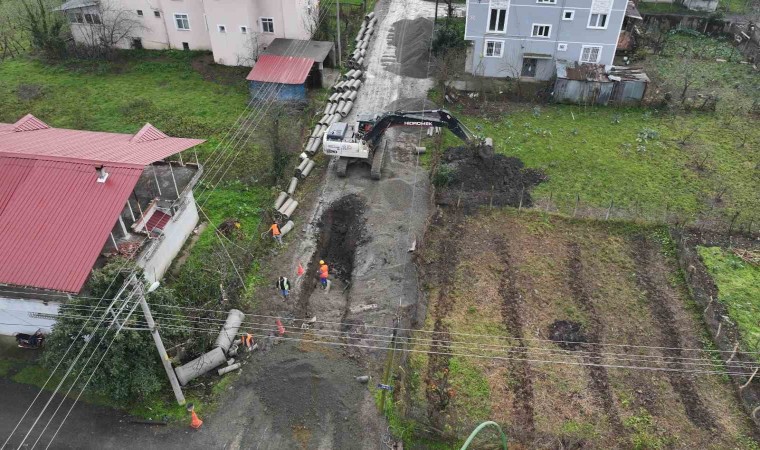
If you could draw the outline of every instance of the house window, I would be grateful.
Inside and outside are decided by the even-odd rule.
[[[263,17],[261,19],[260,17],[261,28],[262,32],[267,33],[274,33],[274,22],[273,18],[269,18]]]
[[[99,15],[100,14],[92,14],[92,17],[94,24],[102,24],[101,19]]]
[[[219,33],[226,33],[226,26],[224,25],[218,25],[218,29]]]
[[[560,51],[566,51],[568,47],[568,44],[566,43],[558,43],[557,50]]]
[[[489,40],[485,40],[484,45],[484,57],[495,57],[499,58],[503,56],[503,47],[504,41]]]
[[[190,47],[188,42],[182,42],[183,50],[190,50]]]
[[[76,22],[82,24],[80,23],[84,23],[84,19],[82,14],[81,13],[77,13],[75,14],[76,18]]]
[[[77,23],[77,15],[73,13],[69,13],[68,15],[70,23]]]
[[[598,63],[600,59],[602,48],[601,46],[583,46],[580,58],[580,63]]]
[[[564,10],[563,13],[562,20],[567,21],[571,21],[575,18],[574,17],[575,10]]]
[[[156,18],[160,18],[161,16],[161,15],[160,11],[154,11],[154,15]]]
[[[132,40],[131,47],[134,49],[143,49],[143,47],[142,42],[140,38],[133,38]]]
[[[492,32],[501,33],[505,32],[506,26],[506,17],[507,9],[490,9],[488,32]]]
[[[248,32],[248,27],[246,26],[240,26],[240,30],[242,34],[247,34]]]
[[[602,14],[592,13],[589,19],[588,28],[597,28],[602,29],[606,28],[607,24],[607,14]]]
[[[142,10],[137,10],[136,12],[138,17],[143,17],[144,15]]]
[[[180,30],[190,30],[189,19],[189,18],[187,14],[181,14],[177,13],[179,14],[174,14],[175,21],[177,29]]]
[[[556,0],[537,0],[537,3],[542,4],[556,4]]]
[[[548,38],[550,37],[551,25],[541,24],[533,24],[532,29],[532,37]]]
[[[84,14],[85,22],[89,24],[93,24],[93,19],[92,14]]]

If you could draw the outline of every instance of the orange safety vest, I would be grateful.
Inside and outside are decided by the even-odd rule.
[[[279,228],[277,224],[275,223],[276,224],[272,224],[272,226],[270,228],[271,231],[273,236],[276,236],[281,234]]]
[[[325,264],[324,264],[320,266],[320,277],[323,278],[328,278],[328,266]]]
[[[252,346],[253,342],[253,336],[250,334],[246,333],[243,337],[242,341],[244,342],[242,343],[248,347]]]

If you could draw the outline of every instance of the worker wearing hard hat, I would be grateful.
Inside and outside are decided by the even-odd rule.
[[[279,226],[279,224],[275,221],[270,227],[269,231],[272,233],[273,238],[277,241],[279,245],[283,245],[281,232]]]
[[[328,265],[326,264],[325,264],[324,260],[320,260],[319,263],[320,264],[319,271],[320,282],[324,290],[325,289],[327,288],[327,283],[329,271]]]

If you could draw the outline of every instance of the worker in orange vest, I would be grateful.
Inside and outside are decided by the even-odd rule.
[[[328,265],[326,264],[325,264],[324,260],[320,260],[319,263],[320,264],[319,271],[320,282],[324,290],[325,289],[327,288],[327,283],[329,271]]]
[[[275,221],[270,227],[269,231],[272,233],[273,238],[277,241],[279,245],[283,245],[281,232],[279,226],[279,224]]]
[[[242,336],[242,343],[247,347],[248,351],[252,351],[253,346],[254,342],[253,337],[251,334],[247,333]]]

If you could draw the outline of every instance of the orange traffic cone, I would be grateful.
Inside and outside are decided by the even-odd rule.
[[[304,269],[301,264],[299,261],[297,271],[297,276],[300,277],[305,273]]]
[[[188,403],[187,409],[191,414],[191,419],[190,426],[195,429],[199,429],[202,426],[203,422],[197,415],[194,410],[194,406],[191,402],[189,405]]]

